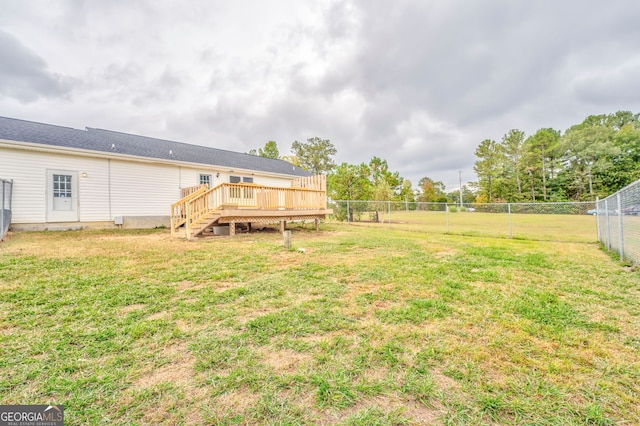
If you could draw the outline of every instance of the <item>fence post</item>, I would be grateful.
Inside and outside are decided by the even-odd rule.
[[[619,192],[617,195],[618,225],[619,245],[620,260],[624,261],[624,238],[623,221],[622,219],[623,215],[622,211],[621,196]]]
[[[347,205],[347,213],[346,211],[347,219],[348,224],[350,221],[350,210],[349,206],[350,208],[349,200],[346,201]]]
[[[596,197],[596,201],[595,208],[596,212],[595,216],[596,218],[597,238],[600,243],[602,240],[601,235],[600,222],[599,205],[599,201],[600,203],[599,197]]]
[[[608,250],[611,250],[611,233],[609,219],[609,212],[608,199],[604,199],[605,205],[605,210],[606,232],[606,246]]]
[[[390,216],[391,214],[390,201],[386,202],[388,203],[388,223],[390,227],[391,224],[391,216]]]
[[[446,232],[448,235],[449,231],[449,208],[448,204],[445,204],[446,218]]]
[[[508,215],[509,233],[509,238],[511,239],[513,238],[512,225],[511,207],[511,203],[508,203]]]

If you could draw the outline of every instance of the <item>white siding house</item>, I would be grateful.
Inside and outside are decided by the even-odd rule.
[[[80,130],[8,118],[0,117],[0,178],[13,180],[11,229],[61,229],[114,226],[121,221],[124,227],[169,226],[170,205],[180,199],[181,189],[203,183],[214,186],[224,182],[241,181],[280,187],[289,187],[293,178],[311,175],[306,171],[287,162],[211,148],[97,129]]]

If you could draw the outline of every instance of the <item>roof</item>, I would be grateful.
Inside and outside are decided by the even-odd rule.
[[[0,117],[0,139],[21,142],[25,142],[45,145],[49,147],[59,147],[80,149],[105,153],[114,153],[145,158],[159,159],[174,162],[186,162],[233,169],[243,169],[269,173],[299,176],[310,176],[312,173],[282,160],[274,159],[208,147],[124,133],[88,127],[84,130],[77,129],[4,117]]]

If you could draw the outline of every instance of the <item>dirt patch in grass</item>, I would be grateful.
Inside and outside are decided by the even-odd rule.
[[[226,392],[216,397],[210,406],[212,417],[215,419],[222,419],[230,415],[244,413],[252,407],[255,406],[259,399],[259,395],[246,389],[238,389]],[[215,420],[213,424],[217,424]]]
[[[170,320],[172,316],[173,312],[173,310],[169,310],[167,311],[163,311],[155,313],[147,317],[146,319],[150,321],[157,320]]]
[[[193,368],[195,362],[194,358],[187,348],[186,344],[177,344],[179,345],[168,346],[162,351],[162,355],[171,359],[172,361],[142,376],[133,382],[129,389],[138,390],[155,386],[164,383],[171,383],[177,386],[190,389],[190,393],[195,390],[195,382],[193,378],[194,371]]]
[[[292,373],[299,370],[304,367],[305,364],[311,362],[313,359],[312,354],[296,352],[290,349],[278,350],[269,350],[265,348],[261,348],[259,352],[262,354],[263,362],[268,366],[272,368],[279,373]]]
[[[145,403],[145,398],[150,396],[141,397],[141,395],[164,395],[163,389],[169,389],[167,395],[162,397],[164,403],[170,405],[172,414],[167,416],[163,416],[164,410],[150,409],[145,411],[142,419],[145,424],[166,424],[179,422],[186,424],[203,424],[204,420],[202,416],[200,407],[206,398],[207,388],[198,386],[194,376],[194,358],[187,348],[186,342],[168,346],[161,350],[160,357],[166,357],[171,361],[166,364],[149,371],[133,381],[129,388],[122,393],[119,400],[119,405],[137,407],[140,403]]]
[[[202,323],[200,324],[189,321],[183,320],[176,320],[175,324],[178,329],[183,332],[197,332],[206,329],[210,324]]]
[[[429,407],[418,401],[408,400],[392,395],[391,396],[383,395],[364,399],[359,401],[351,407],[338,411],[325,411],[322,416],[319,424],[326,425],[332,425],[337,424],[352,416],[367,410],[375,409],[385,413],[397,412],[400,418],[410,418],[409,425],[429,425],[436,424],[437,419],[443,414],[443,411],[435,406]]]
[[[440,405],[438,401],[431,402],[431,407],[430,407],[419,401],[407,401],[402,407],[404,409],[403,414],[411,419],[414,424],[419,425],[429,425],[436,424],[436,420],[445,413],[443,409],[439,407]]]
[[[121,314],[125,314],[144,309],[146,305],[142,304],[131,304],[121,308]]]
[[[436,368],[436,369],[431,370],[431,373],[434,383],[437,387],[439,389],[443,391],[457,391],[461,389],[461,385],[454,379],[445,375],[441,370]]]

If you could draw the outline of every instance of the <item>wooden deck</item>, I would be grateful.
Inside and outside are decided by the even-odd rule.
[[[334,212],[326,207],[326,177],[321,175],[305,178],[294,179],[290,188],[267,186],[245,183],[224,183],[210,189],[203,185],[182,189],[183,198],[171,206],[171,234],[193,238],[203,233],[206,229],[218,224],[229,224],[230,235],[235,234],[235,225],[239,223],[261,224],[279,223],[283,231],[287,221],[302,220],[314,220],[317,228],[319,220]]]

